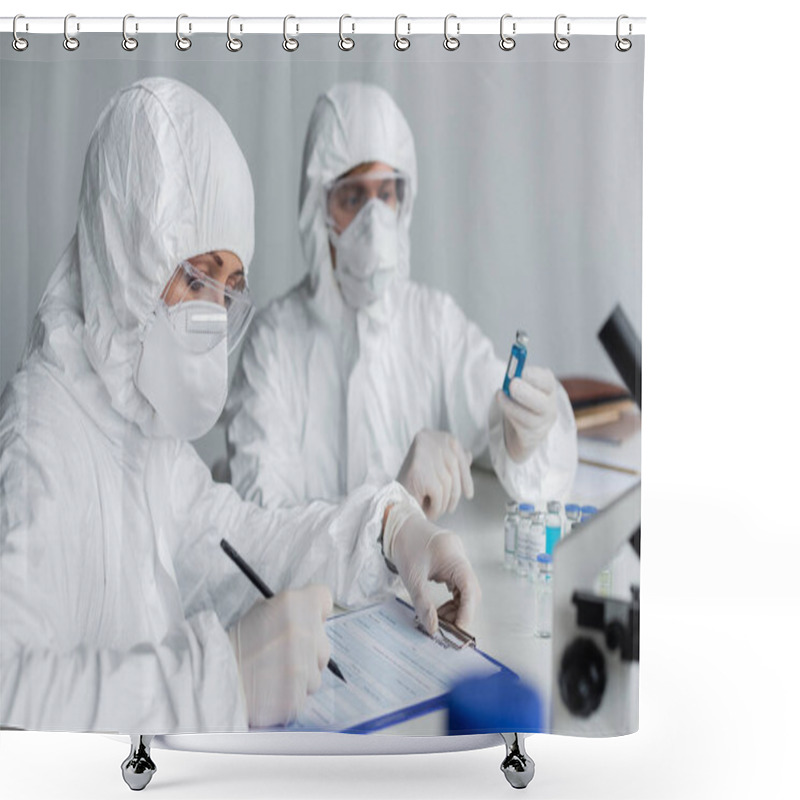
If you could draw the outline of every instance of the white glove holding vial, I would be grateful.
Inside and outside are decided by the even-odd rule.
[[[457,438],[447,432],[423,429],[416,434],[398,474],[397,479],[420,505],[428,519],[436,521],[444,512],[453,513],[462,496],[471,499],[474,494],[474,486],[470,470],[472,456],[466,453]]]
[[[304,705],[307,696],[319,689],[330,655],[330,645],[323,625],[333,608],[331,593],[326,586],[312,585],[302,589],[285,591],[268,600],[260,600],[227,632],[235,654],[251,727],[262,727],[286,724],[294,720]]]
[[[383,532],[383,549],[385,557],[395,566],[410,596],[418,618],[427,632],[432,635],[438,630],[438,615],[462,628],[469,628],[481,598],[481,590],[476,576],[466,556],[462,541],[455,533],[440,528],[426,519],[411,502],[391,505],[385,520]],[[445,584],[454,596],[437,610],[430,592],[430,580]]]
[[[496,400],[504,417],[504,436],[506,449],[513,462],[520,463],[526,461],[533,453],[537,446],[544,440],[555,423],[557,415],[557,382],[551,370],[534,365],[526,364],[519,378],[512,379],[509,386],[510,399],[500,389],[496,394]]]

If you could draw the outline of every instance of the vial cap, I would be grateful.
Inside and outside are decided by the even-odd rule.
[[[548,501],[547,506],[547,510],[552,513],[556,513],[560,512],[561,508],[561,503],[558,501]]]
[[[541,553],[537,555],[537,562],[547,564],[551,564],[553,559],[551,554],[545,553]]]
[[[596,514],[598,511],[597,507],[590,505],[586,505],[581,507],[581,511],[582,515]]]
[[[517,330],[516,335],[516,342],[521,345],[527,347],[529,340],[528,334],[523,330]]]
[[[533,513],[535,510],[535,505],[531,503],[520,503],[519,508],[520,512]]]
[[[580,513],[581,509],[580,505],[572,503],[566,504],[565,509],[566,513]]]
[[[510,500],[506,502],[506,513],[514,513],[517,509],[517,504],[514,500]]]

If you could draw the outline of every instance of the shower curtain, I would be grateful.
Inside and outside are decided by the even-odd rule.
[[[184,50],[167,34],[141,35],[135,48],[120,47],[119,34],[85,34],[71,51],[59,36],[32,37],[25,51],[0,46],[0,285],[1,725],[9,728],[137,733],[240,733],[254,729],[434,735],[520,731],[602,736],[626,734],[638,728],[639,549],[643,36],[626,50],[613,35],[572,36],[565,47],[547,35],[529,35],[501,48],[496,35],[467,36],[451,50],[435,35],[411,36],[408,48],[386,35],[329,36],[241,35],[242,46],[226,47],[225,36],[197,35]],[[276,595],[267,600],[218,545],[224,537]],[[179,301],[170,305],[175,280],[186,281]]]

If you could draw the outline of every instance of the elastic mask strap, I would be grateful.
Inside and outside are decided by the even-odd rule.
[[[139,326],[139,330],[138,337],[139,341],[143,343],[148,333],[155,323],[161,306],[164,305],[163,299],[159,298],[157,306],[154,309]]]

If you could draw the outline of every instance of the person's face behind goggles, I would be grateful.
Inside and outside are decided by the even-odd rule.
[[[155,309],[142,332],[142,345],[134,377],[135,384],[151,405],[166,432],[182,440],[194,440],[206,434],[219,418],[225,403],[228,385],[228,354],[241,338],[254,311],[245,284],[241,262],[234,254],[222,251],[207,253],[180,263],[164,289]]]
[[[219,253],[215,252],[194,257],[179,264],[163,291],[161,299],[166,307],[167,316],[173,326],[180,326],[181,339],[196,353],[210,351],[226,337],[228,353],[232,352],[243,336],[254,313],[252,301],[245,279],[241,263],[233,253]]]
[[[370,200],[379,199],[395,212],[396,218],[400,216],[407,188],[407,179],[404,174],[389,167],[382,165],[359,174],[349,174],[332,181],[327,187],[327,208],[328,224],[337,234],[341,234]]]

